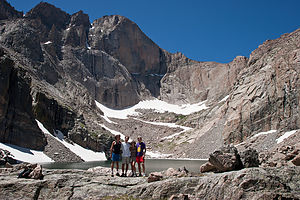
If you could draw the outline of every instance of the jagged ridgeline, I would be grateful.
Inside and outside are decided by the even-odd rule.
[[[300,123],[299,112],[300,30],[284,35],[278,39],[266,42],[253,51],[249,58],[238,56],[230,63],[200,62],[188,59],[180,53],[172,54],[162,49],[144,34],[136,24],[125,17],[116,15],[102,17],[91,23],[88,15],[80,11],[71,15],[50,4],[42,2],[25,14],[17,11],[4,0],[0,1],[0,142],[13,144],[33,149],[43,150],[47,144],[47,140],[35,121],[40,121],[49,131],[60,130],[66,138],[84,147],[103,152],[108,152],[112,139],[112,133],[99,124],[107,123],[103,117],[103,112],[95,105],[95,100],[110,108],[121,109],[134,105],[143,100],[154,98],[173,104],[191,104],[206,101],[207,109],[185,116],[166,114],[144,115],[145,120],[171,122],[190,127],[190,131],[167,140],[159,140],[148,132],[143,132],[143,124],[139,127],[141,132],[131,125],[124,132],[132,136],[139,133],[154,143],[151,149],[167,153],[172,153],[175,157],[206,158],[208,154],[225,143],[239,143],[260,132],[271,130],[286,131],[299,129]],[[110,123],[111,129],[122,130],[122,126]]]

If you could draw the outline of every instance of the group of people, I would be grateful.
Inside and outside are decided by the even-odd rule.
[[[138,135],[138,142],[133,141],[129,143],[129,136],[125,136],[125,141],[123,142],[120,141],[120,135],[116,135],[115,137],[115,141],[113,141],[110,149],[111,167],[111,173],[112,178],[114,175],[113,171],[115,163],[116,164],[117,176],[126,177],[127,175],[129,164],[131,165],[131,169],[132,171],[131,176],[137,176],[136,169],[136,163],[138,164],[139,176],[145,176],[145,160],[146,146],[144,142],[142,141],[142,137]],[[122,158],[122,172],[121,176],[118,172],[119,170],[119,160],[120,162]]]

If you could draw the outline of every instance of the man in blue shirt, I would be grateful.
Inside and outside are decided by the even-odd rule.
[[[139,175],[140,176],[142,176],[141,169],[141,165],[142,163],[143,175],[144,177],[145,175],[145,166],[144,162],[145,160],[146,146],[144,142],[142,142],[142,137],[140,136],[138,136],[138,143],[136,145],[137,149],[137,153],[136,162],[138,163]]]

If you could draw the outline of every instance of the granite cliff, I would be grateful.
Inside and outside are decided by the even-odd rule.
[[[144,34],[137,24],[122,16],[115,15],[102,17],[91,23],[88,15],[80,11],[71,15],[43,1],[24,15],[16,10],[5,1],[0,0],[0,25],[1,73],[0,109],[1,141],[42,150],[46,145],[46,140],[37,127],[34,118],[43,123],[49,131],[61,130],[65,137],[85,147],[98,151],[107,151],[112,139],[112,134],[102,126],[133,136],[142,135],[152,150],[170,154],[174,157],[207,158],[208,154],[225,143],[238,144],[261,132],[273,129],[277,131],[275,138],[287,131],[300,129],[299,109],[300,31],[298,30],[271,41],[267,41],[252,52],[249,58],[238,56],[230,63],[201,62],[192,60],[179,53],[172,54],[162,49]],[[208,108],[187,116],[170,113],[159,113],[151,111],[142,111],[143,115],[125,120],[110,118],[116,123],[111,123],[103,118],[103,112],[95,105],[95,100],[108,107],[115,109],[123,109],[134,105],[143,100],[154,98],[175,104],[189,104],[204,101]],[[167,139],[161,139],[177,132],[179,128],[169,128],[143,122],[145,121],[175,123],[192,129]],[[20,136],[27,138],[33,142],[20,142]],[[25,97],[22,101],[10,96],[14,95]]]

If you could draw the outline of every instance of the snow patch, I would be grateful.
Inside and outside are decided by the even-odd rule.
[[[134,116],[135,116],[141,113],[134,111],[137,109],[153,109],[156,111],[161,113],[166,112],[173,112],[177,114],[188,115],[208,108],[205,104],[206,101],[201,102],[196,104],[188,104],[180,105],[170,104],[166,102],[156,99],[154,100],[149,100],[141,101],[137,104],[131,107],[124,109],[118,110],[109,108],[96,101],[95,102],[98,108],[99,108],[103,111],[104,115],[104,116],[121,119],[127,119],[129,115]]]
[[[87,149],[86,149],[75,143],[73,144],[71,144],[64,140],[64,136],[62,132],[58,130],[56,132],[54,137],[51,133],[43,126],[44,125],[37,120],[36,120],[40,129],[46,134],[48,134],[55,139],[60,142],[85,161],[95,161],[106,160],[105,153],[103,152],[95,152],[91,150]]]
[[[276,140],[278,145],[280,143],[285,139],[289,137],[295,133],[297,132],[297,130],[293,130],[285,133],[277,139]]]
[[[149,151],[147,151],[146,154],[148,156],[151,158],[165,158],[170,156],[173,154],[163,154],[156,151],[155,152]]]
[[[31,163],[41,163],[50,162],[54,162],[54,161],[41,151],[32,150],[27,148],[25,148],[10,144],[6,144],[0,143],[0,148],[8,151],[13,155],[15,159],[21,161]]]
[[[114,135],[120,135],[121,139],[124,140],[125,140],[125,135],[118,131],[113,130],[109,128],[102,124],[98,124],[101,126],[112,133]],[[131,140],[132,139],[129,139],[129,143]]]
[[[226,101],[229,97],[229,95],[225,96],[221,101],[220,99],[219,103]]]
[[[108,123],[116,124],[118,124],[112,121],[106,116],[102,116],[104,120],[105,119]]]
[[[176,123],[171,123],[155,122],[151,122],[138,119],[135,118],[135,120],[137,120],[141,121],[145,123],[156,125],[165,126],[172,128],[180,128],[184,130],[181,131],[176,133],[169,136],[167,136],[162,138],[163,140],[166,139],[171,139],[178,135],[183,134],[181,133],[185,132],[189,130],[192,130],[192,128],[178,125],[174,124]]]
[[[48,41],[43,44],[47,45],[53,43],[50,41]]]
[[[271,131],[257,133],[257,134],[251,137],[252,138],[259,137],[257,136],[263,135],[267,135],[268,134],[277,132],[277,130],[269,130]]]

